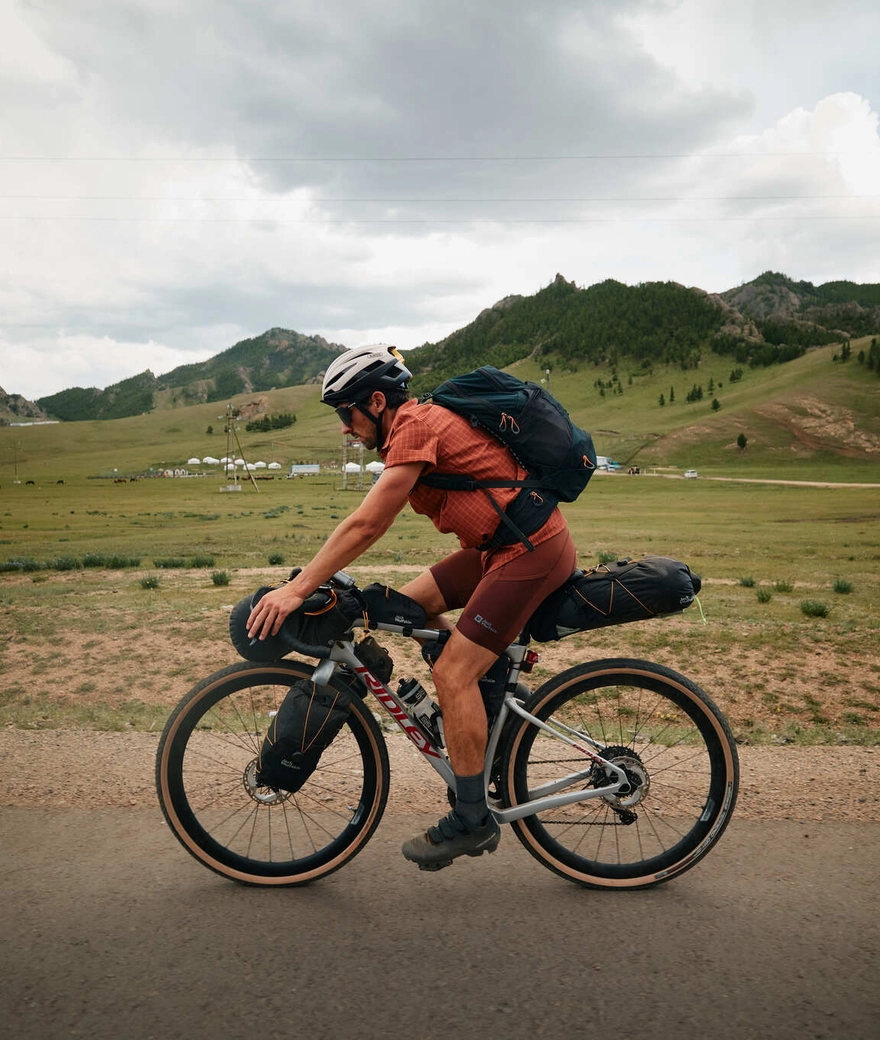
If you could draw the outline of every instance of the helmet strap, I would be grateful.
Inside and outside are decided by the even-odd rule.
[[[381,450],[384,445],[384,435],[382,429],[382,413],[378,416],[373,415],[368,409],[364,402],[355,402],[355,406],[368,418],[372,421],[376,429],[377,450]]]

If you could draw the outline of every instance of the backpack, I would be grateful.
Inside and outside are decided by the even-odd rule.
[[[647,556],[637,560],[623,559],[607,564],[601,564],[586,572],[577,570],[566,583],[550,595],[540,604],[527,624],[523,634],[526,638],[544,642],[557,640],[573,633],[680,613],[693,603],[701,588],[701,579],[684,563],[669,557]]]
[[[582,492],[595,471],[596,456],[590,434],[576,426],[562,405],[540,385],[520,380],[491,366],[484,367],[448,380],[420,399],[446,408],[466,418],[472,426],[482,428],[504,444],[529,476],[523,480],[478,480],[464,474],[432,473],[419,477],[419,483],[447,490],[484,490],[502,520],[492,538],[478,547],[481,551],[521,542],[531,551],[535,548],[527,538],[544,524],[560,501],[573,502]],[[491,494],[490,488],[521,488],[516,498],[503,511]]]

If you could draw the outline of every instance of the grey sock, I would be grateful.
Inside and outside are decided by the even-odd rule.
[[[456,798],[455,811],[467,826],[474,829],[484,826],[489,815],[489,811],[485,797],[482,774],[477,774],[470,776],[461,776],[456,773]]]

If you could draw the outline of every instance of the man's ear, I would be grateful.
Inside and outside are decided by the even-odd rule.
[[[370,403],[375,407],[377,416],[380,416],[387,406],[387,403],[385,395],[382,391],[374,391],[370,398]]]

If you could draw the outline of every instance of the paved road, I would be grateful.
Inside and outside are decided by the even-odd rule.
[[[417,873],[398,854],[399,843],[414,827],[414,818],[387,816],[370,846],[350,866],[310,888],[268,891],[238,887],[207,872],[179,848],[156,810],[0,810],[3,862],[0,883],[0,1035],[18,1040],[84,1037],[112,1040],[246,1040],[403,1037],[424,1040],[614,1037],[624,1040],[763,1038],[770,1040],[876,1040],[880,1033],[880,824],[734,823],[703,864],[664,887],[644,892],[602,893],[578,888],[542,869],[508,833],[495,856],[463,862],[434,875]]]
[[[754,478],[715,476],[701,476],[696,479],[703,481],[715,481],[739,483],[784,485],[798,487],[845,488],[880,488],[880,483],[838,482],[807,480],[798,480],[767,478]],[[662,473],[645,471],[641,475],[677,480],[689,479],[678,473]]]

